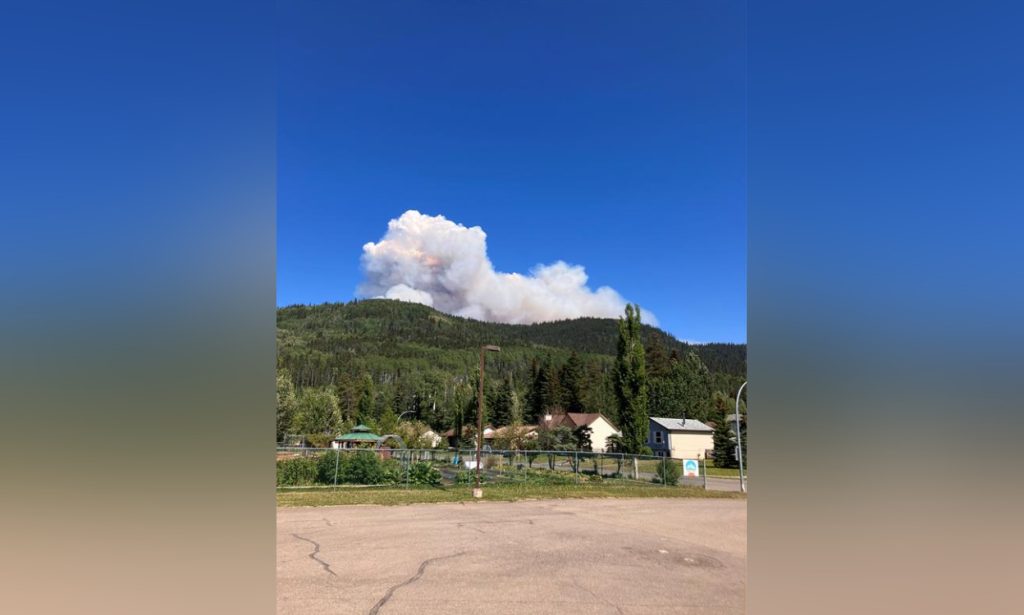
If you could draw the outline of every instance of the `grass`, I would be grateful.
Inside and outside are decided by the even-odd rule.
[[[399,505],[421,503],[456,502],[472,501],[472,486],[451,486],[447,487],[381,487],[278,490],[276,503],[281,507],[344,505]],[[503,484],[484,485],[484,500],[495,501],[512,501],[524,499],[638,497],[741,498],[746,496],[735,492],[706,491],[696,487],[670,487],[642,484],[591,484],[569,485]]]

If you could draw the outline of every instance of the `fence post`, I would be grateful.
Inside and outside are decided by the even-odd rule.
[[[339,467],[340,455],[340,448],[336,448],[336,465],[334,479],[334,485],[336,488],[337,484]]]
[[[638,473],[638,467],[637,458],[635,455],[632,460],[633,462],[633,479],[635,480],[639,480]]]
[[[707,490],[707,472],[706,455],[705,458],[701,461],[703,461],[703,483],[705,491]]]
[[[575,465],[574,463],[575,471],[575,480],[578,485],[579,481],[579,456],[578,451],[574,451],[574,455]]]

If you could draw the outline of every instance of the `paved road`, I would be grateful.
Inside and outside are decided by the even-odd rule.
[[[719,499],[658,499],[648,498],[430,504],[393,507],[361,506],[277,509],[277,613],[485,613],[489,615],[534,613],[743,613],[746,581],[746,500]]]

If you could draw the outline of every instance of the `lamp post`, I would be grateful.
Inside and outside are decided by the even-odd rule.
[[[740,422],[739,406],[740,396],[747,382],[744,382],[738,390],[736,398],[735,414],[736,426],[737,452],[737,456],[739,464],[740,484],[741,493],[746,491],[744,475],[744,471],[742,451],[742,442]]]
[[[480,486],[481,458],[481,453],[483,437],[483,406],[484,382],[485,352],[500,352],[500,347],[493,345],[486,345],[481,347],[480,352],[480,366],[479,379],[478,402],[478,422],[476,456],[476,485],[473,492],[473,498],[482,498],[482,490]]]

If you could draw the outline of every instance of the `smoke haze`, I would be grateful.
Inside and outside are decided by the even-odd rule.
[[[401,300],[427,305],[444,312],[485,321],[520,324],[584,317],[617,318],[623,314],[627,301],[613,289],[605,286],[592,290],[586,285],[588,278],[583,267],[559,261],[549,265],[537,265],[527,274],[496,272],[487,256],[485,232],[478,226],[468,228],[440,216],[427,216],[412,209],[389,222],[386,234],[377,242],[363,245],[362,264],[366,278],[357,291],[360,296]],[[653,314],[643,311],[643,320],[650,325],[658,324]]]

